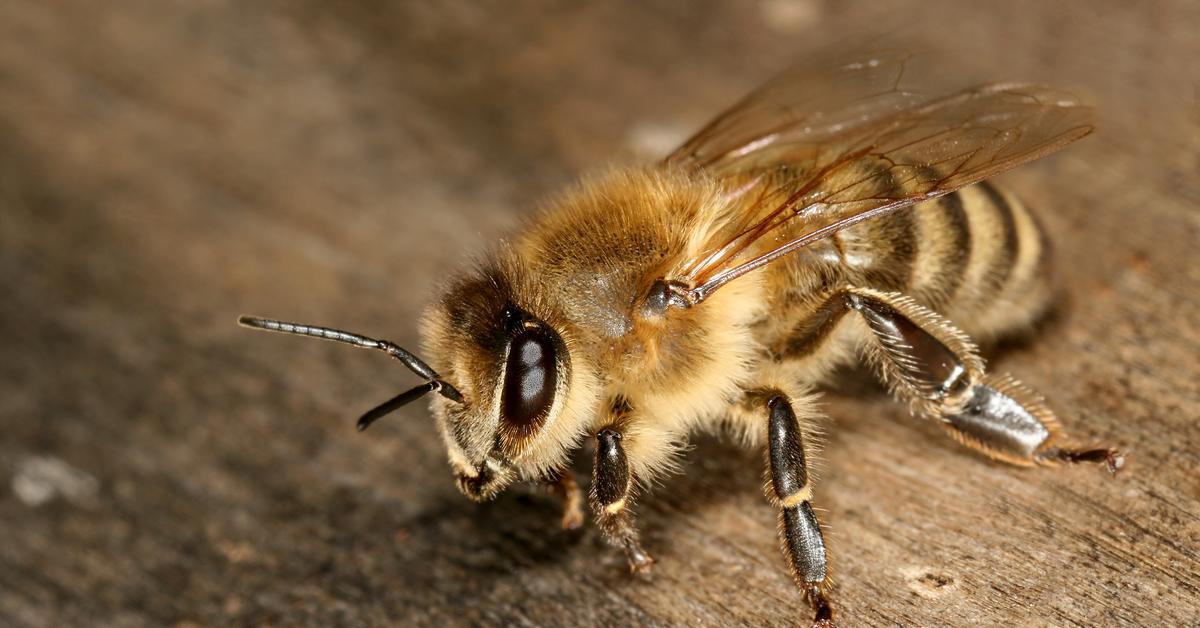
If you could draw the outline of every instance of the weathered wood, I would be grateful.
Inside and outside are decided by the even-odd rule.
[[[422,408],[409,408],[359,436],[352,427],[356,415],[414,380],[379,354],[246,333],[233,324],[242,311],[324,323],[413,343],[422,300],[443,274],[576,174],[609,161],[650,158],[790,59],[865,30],[898,30],[957,53],[946,61],[987,78],[1032,78],[1080,88],[1101,110],[1102,131],[1059,156],[1004,177],[1039,212],[1054,239],[1067,299],[1035,341],[1005,350],[995,363],[1045,392],[1080,441],[1124,444],[1130,464],[1115,481],[1094,468],[1025,471],[982,460],[865,385],[850,383],[828,398],[829,425],[817,489],[846,625],[1187,625],[1200,618],[1200,361],[1200,217],[1199,12],[1195,2],[961,3],[786,2],[722,3],[614,2],[554,7],[450,2],[390,6],[124,0],[104,3],[14,2],[0,6],[0,424],[0,622],[7,625],[220,624],[790,624],[808,616],[775,544],[775,514],[762,497],[762,455],[704,438],[686,455],[686,473],[642,500],[644,542],[659,561],[652,576],[634,578],[593,529],[560,533],[554,500],[525,489],[478,507],[457,495],[431,422]]]

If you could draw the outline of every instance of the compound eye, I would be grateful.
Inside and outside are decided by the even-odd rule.
[[[553,401],[557,382],[554,341],[545,331],[537,327],[526,327],[512,337],[506,368],[501,401],[503,418],[513,429],[526,434],[534,430],[546,416]]]

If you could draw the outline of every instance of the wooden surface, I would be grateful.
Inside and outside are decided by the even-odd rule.
[[[640,511],[646,544],[660,561],[651,577],[633,578],[593,530],[560,533],[554,501],[526,488],[479,507],[458,495],[430,418],[414,406],[360,436],[352,428],[357,414],[413,381],[386,358],[337,346],[251,334],[233,325],[242,311],[324,323],[413,343],[420,307],[441,277],[569,179],[608,162],[652,159],[745,90],[806,52],[866,32],[889,31],[952,51],[946,63],[988,79],[1029,78],[1074,88],[1100,107],[1102,131],[1058,156],[1003,178],[1039,210],[1056,244],[1068,298],[1037,339],[1002,351],[995,364],[1043,390],[1080,441],[1123,444],[1130,464],[1115,481],[1094,468],[1024,471],[985,461],[915,420],[869,385],[852,382],[827,399],[831,421],[818,488],[845,625],[1197,625],[1200,614],[1200,308],[1200,111],[1197,101],[1200,13],[1195,2],[947,3],[806,2],[525,4],[456,2],[384,5],[123,0],[110,2],[10,2],[0,5],[0,436],[0,623],[7,625],[311,624],[322,625],[790,624],[809,617],[776,550],[774,514],[761,497],[761,455],[699,438],[678,475],[645,499]]]

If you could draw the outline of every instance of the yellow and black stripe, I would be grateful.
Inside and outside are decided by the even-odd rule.
[[[783,330],[784,338],[768,339],[768,346],[779,347],[779,358],[803,357],[819,349],[839,318],[820,311],[829,292],[847,285],[907,294],[919,303],[953,320],[969,334],[985,340],[1026,327],[1043,311],[1051,294],[1047,240],[1035,218],[1022,203],[987,181],[846,229],[815,248],[813,254],[789,260],[779,277],[802,278],[776,287],[785,293],[780,302],[797,305],[789,311],[772,313],[790,322],[772,325],[772,329]]]

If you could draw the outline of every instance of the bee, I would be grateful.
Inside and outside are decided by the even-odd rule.
[[[424,381],[361,416],[359,429],[428,393],[460,492],[474,501],[489,500],[518,480],[548,483],[564,499],[564,527],[581,525],[584,495],[567,470],[587,439],[594,439],[594,469],[587,501],[604,538],[625,552],[632,571],[647,571],[655,561],[641,545],[632,510],[636,496],[673,467],[691,432],[719,430],[765,451],[768,501],[778,510],[780,544],[796,585],[814,609],[814,626],[833,625],[829,559],[813,504],[817,497],[810,471],[815,427],[821,419],[816,391],[839,367],[863,359],[895,398],[918,416],[935,421],[954,439],[992,458],[1027,467],[1098,461],[1115,473],[1124,460],[1117,449],[1067,446],[1059,422],[1040,396],[1013,378],[988,372],[975,344],[1025,330],[1045,312],[1054,295],[1047,238],[1028,207],[984,179],[1060,149],[1094,131],[1091,109],[1065,93],[1030,83],[991,83],[942,92],[913,86],[913,57],[905,52],[874,51],[834,63],[816,62],[787,71],[728,109],[658,164],[609,170],[571,187],[449,284],[423,315],[422,347],[429,364],[395,343],[328,328],[250,317],[238,319],[248,327],[332,340],[388,353]]]

